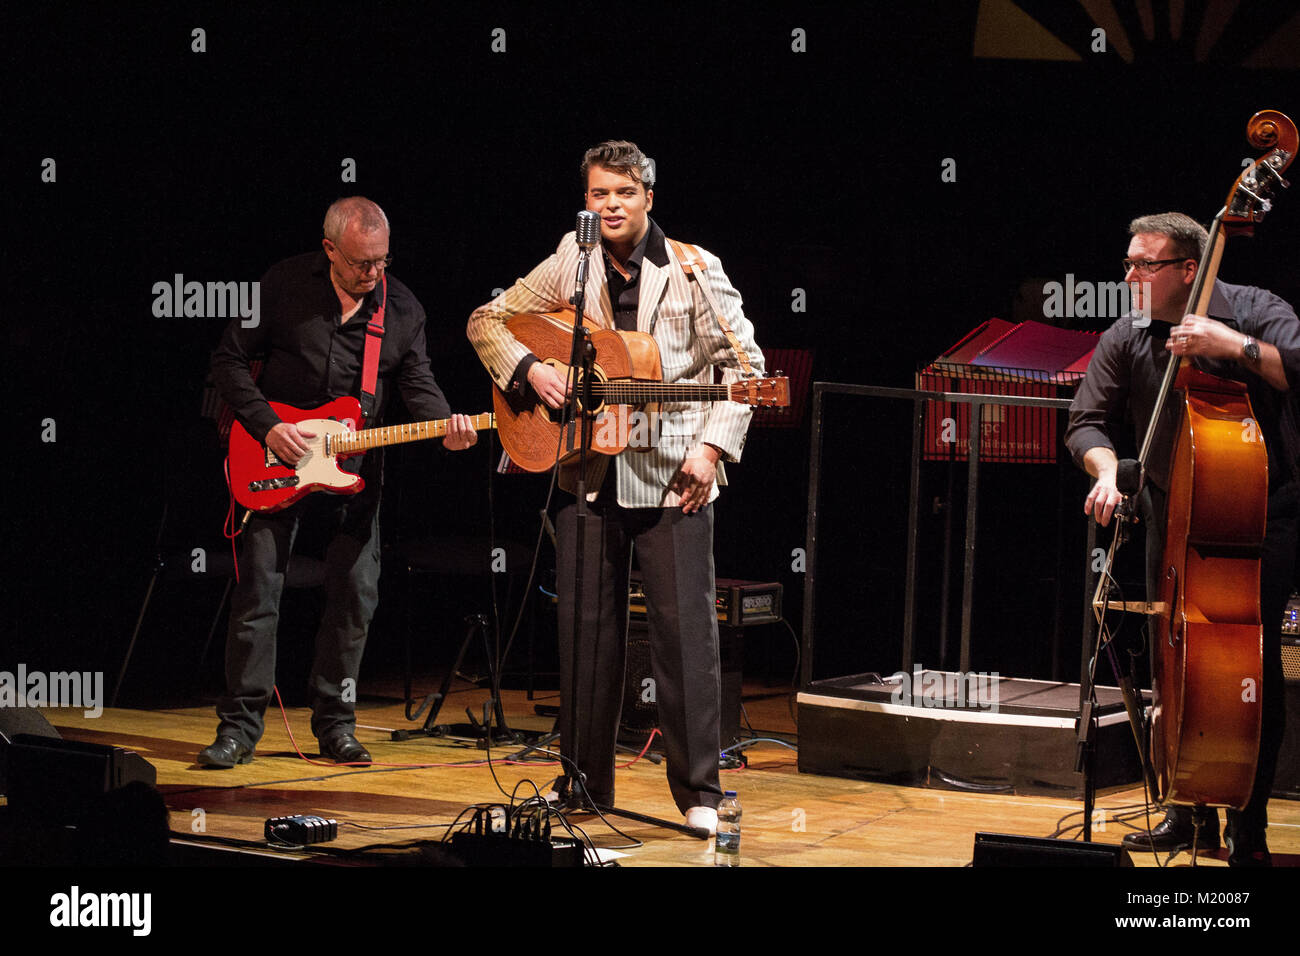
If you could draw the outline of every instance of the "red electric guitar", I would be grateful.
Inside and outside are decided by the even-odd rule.
[[[228,481],[235,501],[251,511],[272,512],[283,510],[311,492],[320,490],[336,494],[356,494],[365,486],[362,477],[340,470],[336,461],[382,446],[442,437],[448,432],[448,418],[356,431],[356,423],[362,420],[359,400],[354,397],[342,397],[316,408],[305,410],[273,401],[270,406],[282,420],[316,433],[307,443],[310,449],[294,468],[287,465],[236,421],[232,427],[227,464]],[[496,415],[484,413],[469,416],[475,430],[496,428]]]

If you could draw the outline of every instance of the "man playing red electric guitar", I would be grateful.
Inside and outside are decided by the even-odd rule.
[[[246,430],[292,468],[307,451],[312,432],[280,419],[267,400],[308,409],[342,396],[360,396],[368,339],[376,339],[377,362],[370,424],[379,424],[395,386],[412,415],[426,419],[450,418],[443,446],[451,451],[469,448],[478,438],[466,415],[453,415],[431,372],[426,350],[424,310],[408,287],[385,271],[390,261],[388,220],[378,205],[359,196],[337,200],[325,215],[323,251],[294,257],[272,266],[260,283],[260,321],[246,329],[239,318],[230,323],[211,361],[218,391]],[[323,755],[341,763],[370,763],[371,756],[355,737],[354,692],[368,628],[377,603],[380,554],[378,515],[383,461],[373,452],[340,463],[365,479],[365,489],[352,496],[315,494],[280,512],[254,514],[244,530],[239,582],[233,592],[226,650],[226,690],[217,707],[220,722],[216,741],[199,753],[199,764],[225,769],[252,760],[274,684],[276,633],[286,565],[304,517],[327,521],[330,537],[325,554],[328,598],[319,628],[310,682],[313,730]],[[366,334],[377,313],[382,314],[382,338]],[[266,363],[255,383],[249,363],[260,356]]]

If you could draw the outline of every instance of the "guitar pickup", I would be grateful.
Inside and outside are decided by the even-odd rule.
[[[269,479],[260,480],[250,482],[248,486],[251,492],[271,491],[289,487],[293,487],[299,485],[299,477],[296,475],[292,475]]]

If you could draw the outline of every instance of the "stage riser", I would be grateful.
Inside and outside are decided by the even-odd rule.
[[[940,719],[935,708],[897,706],[890,712],[860,709],[857,701],[810,703],[800,695],[798,768],[802,772],[913,786],[966,790],[985,790],[1082,798],[1083,776],[1075,773],[1076,735],[1073,727],[1045,727],[1016,724],[1012,715],[991,715],[987,723]],[[1121,720],[1099,727],[1095,782],[1100,789],[1141,782],[1140,767],[1129,724]],[[1006,723],[996,722],[997,716],[1005,716]]]

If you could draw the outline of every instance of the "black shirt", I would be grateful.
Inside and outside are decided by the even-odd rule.
[[[639,278],[642,262],[647,255],[654,264],[662,267],[668,265],[667,252],[664,234],[653,220],[649,220],[649,228],[623,266],[629,275],[626,279],[615,264],[612,256],[606,253],[606,274],[615,328],[625,331],[636,331],[639,302]]]
[[[1164,348],[1172,325],[1131,315],[1117,320],[1102,336],[1072,404],[1065,441],[1079,467],[1091,447],[1115,448],[1115,440],[1130,429],[1140,448],[1171,353]],[[1278,391],[1262,378],[1235,361],[1194,358],[1197,366],[1212,375],[1245,382],[1268,451],[1270,490],[1291,481],[1300,451],[1300,425],[1293,393]],[[1266,290],[1216,281],[1208,314],[1244,334],[1277,346],[1285,362],[1289,355],[1300,355],[1300,323],[1289,304]],[[1176,402],[1169,402],[1146,463],[1147,477],[1159,488],[1167,491],[1172,440],[1180,413]],[[1294,384],[1292,366],[1287,366],[1288,379]]]
[[[267,403],[276,401],[308,409],[342,396],[360,397],[361,377],[367,323],[377,309],[384,289],[382,281],[366,296],[357,312],[343,324],[341,304],[329,275],[330,262],[322,250],[290,258],[271,267],[260,281],[260,320],[254,328],[244,328],[240,317],[231,321],[212,357],[212,373],[218,391],[250,434],[260,442],[280,419]],[[451,415],[449,406],[433,375],[427,357],[424,310],[414,295],[400,280],[388,275],[385,318],[375,396],[375,414],[365,427],[381,426],[395,384],[411,414],[417,419],[443,419]],[[265,362],[260,378],[254,383],[248,363],[260,357]]]

